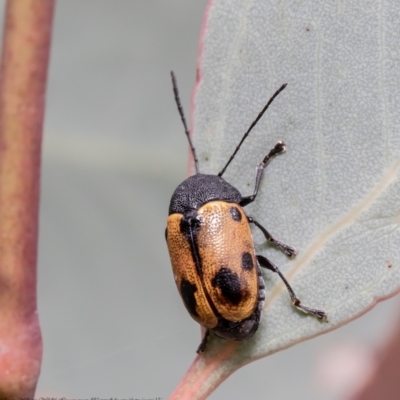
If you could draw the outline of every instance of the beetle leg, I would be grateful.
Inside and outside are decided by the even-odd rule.
[[[280,271],[277,266],[276,266],[270,261],[266,258],[258,254],[256,257],[260,265],[261,266],[274,272],[278,274],[284,283],[289,293],[293,306],[307,314],[311,314],[317,318],[323,320],[327,320],[327,315],[325,311],[308,307],[301,304],[301,300],[296,296],[293,290],[283,275]]]
[[[267,241],[271,242],[272,243],[281,250],[288,256],[291,258],[295,257],[297,254],[297,250],[294,246],[288,245],[280,241],[275,239],[264,227],[251,217],[248,217],[248,221],[258,227],[262,232]]]
[[[202,340],[202,341],[199,346],[196,352],[199,354],[203,353],[205,350],[208,339],[210,333],[209,329],[207,329]]]
[[[286,146],[283,141],[279,141],[270,151],[257,166],[256,179],[255,187],[253,195],[248,196],[242,198],[239,204],[243,207],[254,201],[257,195],[259,188],[262,176],[265,168],[271,159],[273,157],[286,151]]]

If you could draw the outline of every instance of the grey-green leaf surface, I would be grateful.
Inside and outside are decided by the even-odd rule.
[[[193,116],[194,141],[198,152],[201,172],[215,174],[220,171],[244,133],[272,94],[285,82],[289,85],[276,99],[245,142],[223,177],[247,196],[254,190],[255,167],[278,140],[284,140],[288,152],[275,158],[267,168],[256,201],[246,208],[248,215],[253,216],[277,238],[297,247],[299,253],[295,260],[289,260],[277,250],[266,244],[262,234],[253,231],[257,252],[266,256],[280,267],[305,305],[324,309],[328,314],[328,322],[322,322],[293,310],[287,291],[278,278],[268,271],[263,272],[266,281],[267,297],[259,330],[251,341],[240,348],[244,359],[258,358],[342,325],[364,313],[379,301],[396,293],[400,284],[400,120],[399,116],[400,86],[400,4],[394,0],[384,2],[340,1],[306,2],[302,1],[218,0],[210,4],[206,21],[199,64],[199,80],[195,90]]]

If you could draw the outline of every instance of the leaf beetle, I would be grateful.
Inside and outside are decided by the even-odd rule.
[[[273,157],[284,152],[286,148],[284,141],[279,141],[265,156],[257,166],[254,193],[244,197],[237,189],[221,177],[246,138],[273,101],[286,86],[282,85],[270,99],[247,130],[223,169],[216,175],[202,174],[199,170],[199,164],[186,122],[179,96],[175,75],[171,72],[174,96],[194,160],[196,174],[188,178],[177,187],[171,198],[165,234],[176,284],[186,309],[195,321],[206,328],[206,333],[196,352],[204,352],[210,331],[222,338],[233,340],[245,340],[253,336],[258,328],[265,299],[265,286],[260,267],[268,269],[278,274],[286,286],[294,307],[323,321],[327,316],[325,311],[304,306],[278,268],[264,256],[255,254],[250,223],[260,229],[266,239],[290,257],[294,257],[297,253],[295,248],[276,239],[258,222],[252,217],[246,215],[243,207],[254,201],[257,195],[264,169]]]

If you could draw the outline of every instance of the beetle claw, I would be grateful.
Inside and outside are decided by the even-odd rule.
[[[209,335],[209,330],[207,329],[201,343],[200,344],[196,352],[199,354],[203,353],[205,350]]]
[[[293,258],[298,254],[297,249],[293,246],[288,245],[284,245],[284,247],[281,247],[284,252],[288,257]]]

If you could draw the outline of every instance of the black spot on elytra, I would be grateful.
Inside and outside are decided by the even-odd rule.
[[[253,259],[250,253],[246,252],[245,251],[242,255],[242,268],[247,271],[251,271],[252,270],[254,266]]]
[[[165,238],[166,242],[168,238],[168,230],[169,229],[165,228]]]
[[[234,221],[240,221],[242,218],[242,216],[240,212],[237,207],[233,206],[229,208],[229,211],[231,216]]]
[[[196,285],[191,283],[187,280],[186,279],[182,279],[180,287],[180,291],[181,295],[186,307],[191,315],[198,316],[198,314],[196,308],[197,302],[196,304],[196,299],[194,294],[197,290],[197,289]]]
[[[214,277],[212,281],[213,287],[218,287],[221,291],[222,295],[231,303],[235,305],[239,304],[242,299],[242,295],[240,283],[238,275],[230,270],[230,269],[225,267],[221,267]]]

